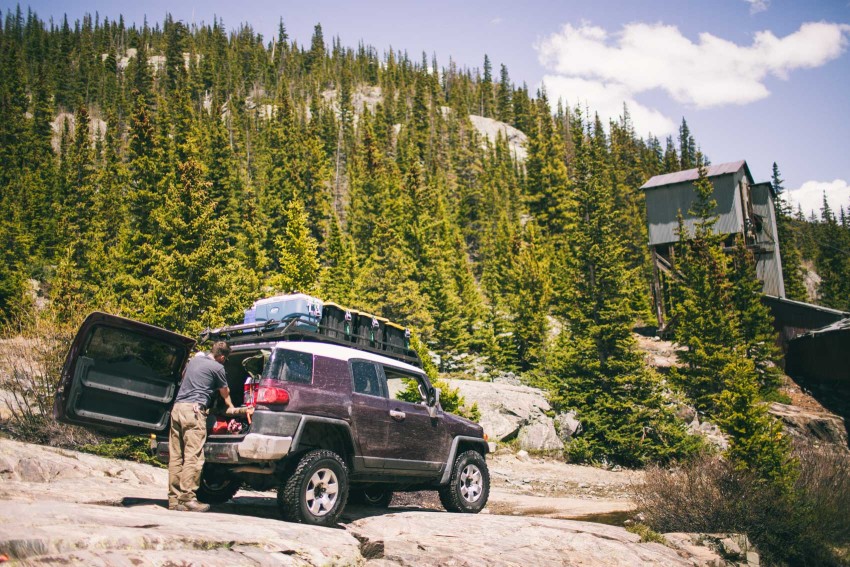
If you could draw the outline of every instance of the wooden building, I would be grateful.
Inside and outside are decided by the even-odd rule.
[[[718,219],[713,229],[716,234],[725,236],[724,245],[731,251],[737,235],[743,235],[748,247],[754,254],[757,276],[762,281],[764,294],[781,298],[785,297],[780,253],[773,202],[774,192],[770,182],[755,183],[745,160],[707,166],[707,175],[714,188]],[[667,285],[673,274],[675,255],[674,244],[679,241],[678,218],[681,213],[688,234],[693,234],[694,226],[698,219],[689,212],[697,200],[695,184],[698,178],[697,168],[653,177],[642,186],[645,196],[650,250],[654,265],[653,295],[660,328],[665,326],[665,314],[669,308]]]

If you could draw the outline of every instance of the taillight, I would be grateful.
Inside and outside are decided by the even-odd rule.
[[[264,405],[287,404],[290,399],[288,391],[282,387],[283,383],[275,380],[262,380],[259,385],[256,396],[256,405]]]
[[[254,406],[256,402],[256,394],[258,386],[257,382],[253,378],[249,376],[245,381],[244,385],[243,396],[243,406]]]

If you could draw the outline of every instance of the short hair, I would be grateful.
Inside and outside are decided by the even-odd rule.
[[[230,346],[226,342],[222,341],[217,341],[219,342],[214,343],[212,349],[212,354],[214,358],[220,355],[228,358],[231,352]]]

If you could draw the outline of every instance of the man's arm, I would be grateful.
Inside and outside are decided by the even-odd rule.
[[[246,415],[249,425],[251,422],[252,417],[255,407],[244,407],[236,408],[234,407],[230,398],[230,391],[228,387],[224,387],[218,390],[227,407],[224,414],[229,416]]]
[[[230,390],[228,386],[224,386],[218,390],[221,396],[224,401],[227,408],[229,409],[234,407],[230,397]]]

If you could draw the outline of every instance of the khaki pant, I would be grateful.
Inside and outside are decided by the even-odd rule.
[[[175,505],[196,499],[195,491],[199,488],[201,474],[204,463],[204,454],[203,450],[207,435],[206,426],[207,410],[196,409],[198,404],[190,403],[176,403],[172,408],[169,441],[169,491],[168,498],[170,507]]]

